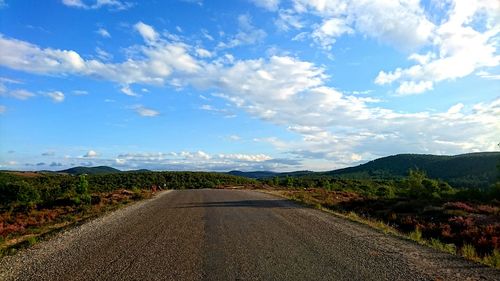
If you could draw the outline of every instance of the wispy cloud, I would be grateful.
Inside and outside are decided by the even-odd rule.
[[[51,99],[54,103],[60,103],[64,101],[65,99],[65,95],[60,91],[55,91],[51,92],[44,94]]]
[[[32,98],[36,96],[35,94],[29,91],[23,89],[20,89],[16,90],[8,91],[1,93],[3,92],[0,92],[0,96],[9,97],[21,100],[26,100]]]
[[[106,7],[113,10],[125,10],[130,8],[134,6],[134,4],[130,2],[127,2],[119,0],[95,0],[93,4],[88,4],[85,2],[81,0],[62,0],[62,3],[68,7],[84,9],[99,9],[105,7]]]
[[[137,105],[133,107],[134,111],[141,116],[146,117],[155,117],[159,115],[161,113],[153,109],[145,107],[142,105]]]
[[[111,35],[106,29],[101,27],[97,31],[96,29],[96,33],[100,35],[101,37],[106,38],[110,38],[111,36]]]

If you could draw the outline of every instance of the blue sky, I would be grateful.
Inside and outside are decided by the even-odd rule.
[[[500,131],[500,3],[495,0],[471,1],[449,0],[441,1],[393,0],[359,1],[331,0],[246,0],[224,1],[180,0],[156,1],[100,0],[0,1],[0,169],[58,170],[73,166],[109,165],[120,169],[191,170],[329,170],[357,164],[379,157],[399,153],[453,154],[498,150]]]

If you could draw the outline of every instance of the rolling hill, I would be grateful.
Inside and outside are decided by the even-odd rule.
[[[74,175],[87,174],[104,174],[117,173],[121,172],[120,170],[110,167],[106,166],[88,167],[84,167],[78,166],[80,167],[75,167],[59,171],[57,172],[61,173],[65,173]]]
[[[419,169],[425,171],[429,177],[441,179],[449,182],[452,186],[461,187],[482,187],[494,183],[497,178],[498,174],[497,166],[500,160],[500,152],[484,152],[480,153],[474,153],[451,156],[445,156],[418,154],[401,154],[380,158],[358,166],[321,173],[325,175],[337,176],[351,178],[386,178],[403,177],[407,175],[409,169]]]
[[[310,177],[322,177],[326,176],[356,179],[395,179],[407,176],[409,169],[419,169],[425,171],[428,176],[432,178],[441,179],[446,181],[455,187],[472,187],[481,188],[486,187],[494,183],[499,175],[496,166],[500,164],[500,152],[482,152],[480,153],[473,153],[451,156],[420,154],[400,154],[376,159],[358,166],[323,172],[297,171],[299,172],[275,173],[266,171],[252,172],[231,171],[230,174],[252,178],[258,178],[263,179],[277,176],[282,177],[288,176],[299,177],[305,176]]]

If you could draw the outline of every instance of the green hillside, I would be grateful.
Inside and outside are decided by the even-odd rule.
[[[338,176],[349,178],[377,178],[382,179],[406,176],[409,169],[419,169],[425,171],[429,177],[445,180],[453,186],[458,187],[474,187],[481,188],[486,187],[494,183],[497,178],[498,174],[496,166],[500,161],[500,152],[482,152],[449,156],[428,155],[420,154],[402,154],[380,158],[358,166],[341,169],[323,173],[323,175]]]
[[[96,174],[106,174],[117,173],[122,172],[119,170],[111,167],[105,166],[99,166],[95,167],[75,167],[64,170],[58,171],[60,173],[65,173],[74,175],[87,174],[91,175]]]

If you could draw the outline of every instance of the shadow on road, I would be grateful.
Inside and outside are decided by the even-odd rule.
[[[241,200],[239,201],[227,201],[209,202],[191,203],[174,206],[173,208],[223,208],[227,207],[234,208],[238,207],[261,208],[299,208],[302,206],[296,205],[291,205],[291,203],[281,200]]]

